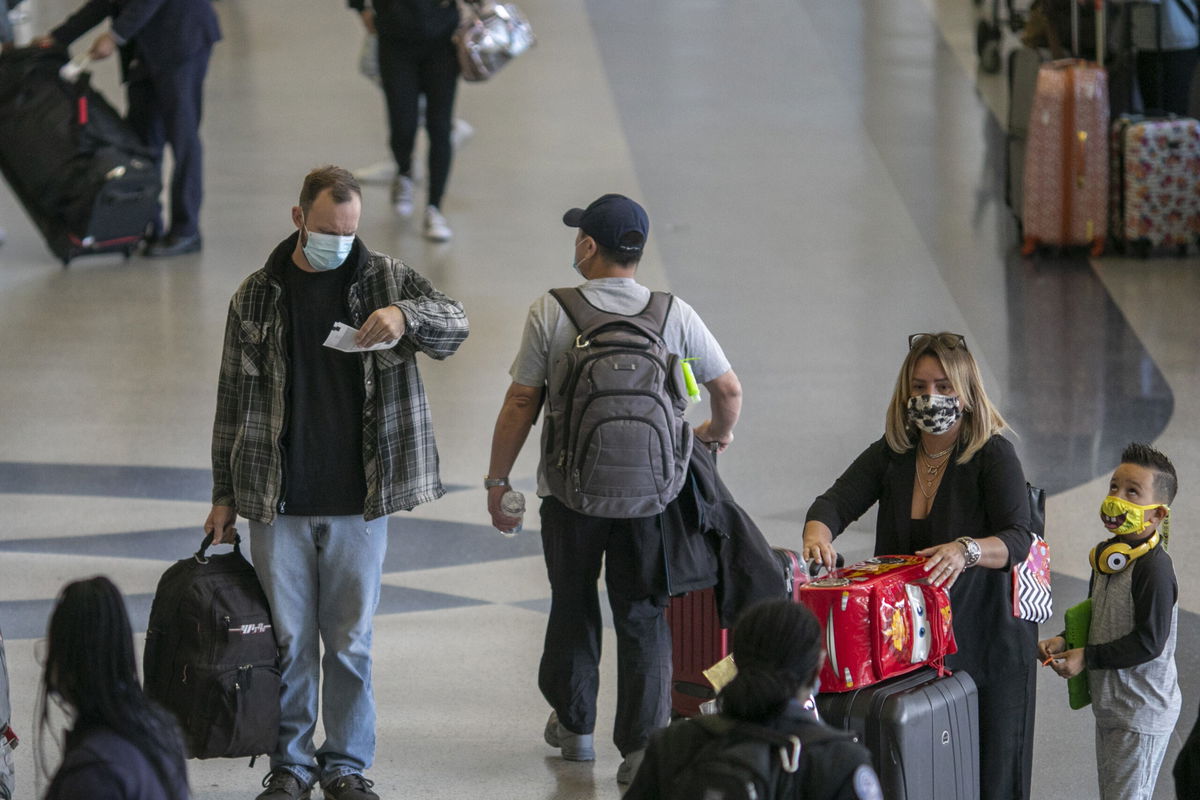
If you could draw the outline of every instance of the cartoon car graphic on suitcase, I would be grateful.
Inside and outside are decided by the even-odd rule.
[[[929,664],[940,668],[944,656],[956,652],[949,597],[944,589],[930,584],[923,569],[926,558],[918,556],[878,556],[831,572],[828,576],[801,586],[798,599],[812,610],[823,627],[827,657],[820,674],[820,691],[839,692],[857,689]]]

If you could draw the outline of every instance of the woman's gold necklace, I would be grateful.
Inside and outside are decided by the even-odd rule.
[[[934,460],[942,458],[951,452],[954,448],[956,444],[952,444],[945,449],[936,453],[929,453],[921,441],[920,447],[927,459]]]
[[[954,446],[932,457],[925,453],[923,444],[917,460],[919,466],[923,467],[927,477],[918,474],[918,487],[926,500],[930,500],[936,494],[937,488],[934,484],[938,481],[942,470],[949,461],[945,460],[938,464],[934,464],[930,458],[945,458]],[[926,461],[922,464],[921,455],[927,456]]]

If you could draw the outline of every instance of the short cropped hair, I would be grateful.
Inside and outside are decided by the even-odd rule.
[[[621,244],[629,246],[636,246],[637,250],[633,252],[626,252],[608,247],[595,240],[598,253],[604,261],[621,266],[629,266],[638,264],[642,256],[642,247],[646,239],[637,231],[628,231],[622,238]]]
[[[331,190],[333,200],[339,204],[348,202],[354,194],[361,198],[361,187],[356,178],[346,169],[333,165],[325,165],[311,170],[305,177],[299,197],[299,206],[307,214],[316,198],[326,189]]]
[[[1174,500],[1178,486],[1176,471],[1170,459],[1164,454],[1145,443],[1135,442],[1128,445],[1121,454],[1121,463],[1131,464],[1151,470],[1154,474],[1153,484],[1156,500],[1169,505]]]

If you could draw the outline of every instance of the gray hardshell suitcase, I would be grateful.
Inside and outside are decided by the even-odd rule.
[[[979,796],[978,703],[975,681],[963,670],[941,677],[929,667],[850,692],[817,695],[818,712],[826,723],[855,732],[871,753],[887,800],[976,800]]]

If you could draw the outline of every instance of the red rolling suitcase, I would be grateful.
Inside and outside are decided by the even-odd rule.
[[[845,692],[867,686],[887,678],[915,670],[925,664],[939,666],[945,655],[957,652],[948,592],[928,583],[924,557],[914,556],[879,556],[832,571],[830,575],[800,587],[797,599],[811,609],[823,628],[827,657],[819,675],[822,692]]]
[[[860,741],[870,750],[885,796],[889,800],[976,800],[980,793],[977,689],[971,677],[964,671],[939,677],[932,668],[924,668],[853,692],[819,694],[816,699],[818,711],[825,723],[857,733]]]
[[[672,708],[674,715],[690,717],[699,715],[699,705],[716,697],[716,692],[702,672],[728,655],[732,637],[731,629],[721,627],[713,589],[709,588],[672,598],[666,613],[672,633],[673,663]],[[783,581],[781,587],[789,597],[796,601],[800,587],[809,580],[808,573],[803,567],[796,551],[780,548],[771,548],[781,563]]]

